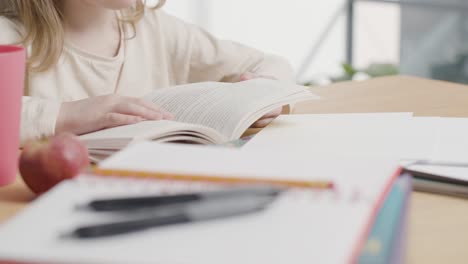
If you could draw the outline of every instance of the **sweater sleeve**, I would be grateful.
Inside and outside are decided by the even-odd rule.
[[[27,96],[23,96],[22,101],[21,133],[20,137],[22,145],[27,139],[37,139],[50,136],[54,134],[55,130],[56,121],[60,110],[61,103],[56,101],[37,98]]]
[[[185,77],[187,82],[212,81],[237,82],[241,73],[250,72],[260,75],[270,76],[281,80],[294,81],[295,77],[291,65],[284,59],[277,56],[264,53],[260,51],[232,41],[222,40],[216,38],[209,33],[194,25],[182,21],[161,11],[158,11],[160,23],[166,39],[172,62],[178,71],[185,70]]]
[[[35,139],[48,136],[53,135],[55,131],[55,124],[60,108],[60,102],[56,101],[37,98],[26,96],[22,96],[21,128],[20,137],[22,145],[27,139]],[[19,43],[21,36],[19,28],[16,23],[4,17],[0,17],[0,40],[0,44],[7,45],[15,44]],[[24,87],[25,95],[27,95],[28,87]]]

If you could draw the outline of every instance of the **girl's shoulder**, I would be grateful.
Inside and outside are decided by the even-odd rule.
[[[20,24],[14,20],[6,17],[4,16],[0,16],[0,32],[2,32],[0,35],[0,44],[4,45],[17,44],[21,41],[22,38],[21,29],[22,28]]]
[[[180,20],[161,9],[154,10],[152,9],[147,9],[144,16],[143,17],[141,22],[144,24],[148,24],[152,26],[166,26],[169,24],[177,23],[181,22]]]
[[[199,31],[200,29],[199,27],[191,23],[185,21],[160,9],[155,10],[149,9],[139,23],[142,31],[149,30],[153,32],[157,32],[163,35],[162,37],[168,40],[175,40],[179,41]]]

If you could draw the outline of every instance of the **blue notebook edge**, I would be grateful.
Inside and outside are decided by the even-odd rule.
[[[372,227],[357,263],[370,263],[374,264],[383,263],[403,263],[405,258],[406,238],[406,229],[408,216],[409,202],[412,189],[412,177],[409,173],[404,173],[393,183],[392,187],[379,212]]]

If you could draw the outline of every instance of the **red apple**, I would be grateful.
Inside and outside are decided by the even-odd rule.
[[[72,178],[76,176],[85,168],[89,165],[88,150],[74,134],[65,133],[57,135],[45,140],[27,142],[24,146],[20,157],[19,166],[20,173],[26,184],[33,192],[40,194],[45,192],[63,180]]]

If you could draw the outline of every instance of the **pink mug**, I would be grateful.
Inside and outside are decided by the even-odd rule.
[[[14,182],[17,176],[18,162],[20,128],[21,102],[24,88],[26,57],[24,48],[14,46],[6,46],[0,45],[0,186],[8,185]]]

